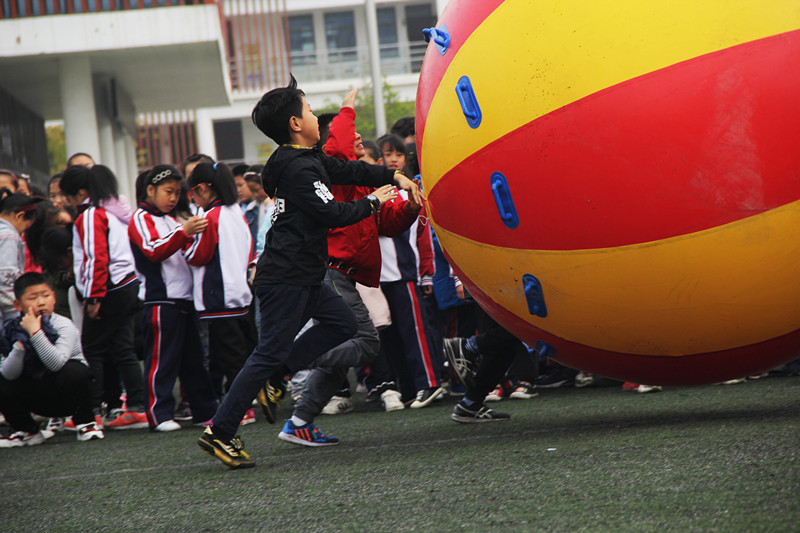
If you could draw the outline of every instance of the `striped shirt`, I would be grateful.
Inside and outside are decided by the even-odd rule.
[[[53,372],[57,372],[70,360],[75,360],[88,366],[83,354],[80,339],[80,332],[70,319],[54,313],[49,316],[51,325],[58,331],[58,337],[54,344],[41,329],[30,337],[30,342],[42,363],[47,369]],[[24,363],[25,350],[17,347],[16,344],[9,353],[0,363],[0,372],[6,380],[13,380],[18,378],[22,375]]]

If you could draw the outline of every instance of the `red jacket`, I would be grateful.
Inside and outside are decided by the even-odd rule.
[[[329,268],[335,268],[354,280],[368,286],[379,287],[381,264],[381,253],[378,239],[379,235],[391,237],[402,233],[417,221],[418,213],[410,212],[406,206],[407,201],[386,202],[375,215],[349,226],[329,229],[328,242]],[[331,122],[329,134],[325,146],[326,155],[346,160],[355,160],[354,150],[355,136],[355,110],[345,106]],[[348,202],[362,198],[372,192],[374,188],[359,186],[332,185],[332,192],[338,202]]]

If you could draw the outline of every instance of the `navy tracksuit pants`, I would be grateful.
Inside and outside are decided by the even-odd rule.
[[[196,313],[192,302],[183,300],[165,303],[145,303],[143,315],[143,324],[145,348],[145,385],[147,396],[146,412],[151,428],[174,417],[174,402],[173,389],[177,378],[180,377],[182,387],[191,408],[194,423],[209,421],[216,411],[217,404],[210,377],[203,363],[203,351],[198,330]]]
[[[441,349],[437,350],[429,335],[427,313],[422,301],[422,293],[414,281],[399,281],[381,284],[381,288],[387,300],[391,312],[392,324],[380,331],[381,343],[390,365],[398,377],[400,388],[404,398],[412,397],[417,391],[439,386],[443,362],[443,353]]]

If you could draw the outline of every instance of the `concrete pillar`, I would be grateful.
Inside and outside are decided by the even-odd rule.
[[[125,133],[122,139],[126,156],[126,163],[128,176],[132,177],[133,183],[132,193],[135,197],[135,179],[138,175],[138,162],[137,143],[133,133]],[[135,198],[131,200],[135,203]]]
[[[217,156],[216,150],[213,121],[207,111],[199,108],[195,113],[196,129],[196,137],[198,152],[208,155],[216,160]]]
[[[119,170],[114,143],[114,126],[112,120],[104,106],[98,106],[96,110],[97,124],[97,128],[100,147],[99,162],[108,167],[119,177]]]
[[[101,152],[95,106],[91,66],[89,58],[85,56],[61,57],[58,61],[59,79],[59,88],[63,115],[66,150],[68,156],[77,152],[87,152],[100,163]]]
[[[135,184],[136,174],[129,174],[129,166],[127,162],[128,157],[125,137],[128,135],[118,126],[114,128],[114,137],[113,141],[116,165],[115,172],[118,180],[119,190],[119,194],[127,197],[130,203],[132,208],[136,206],[135,189]]]
[[[387,128],[386,117],[383,96],[383,77],[381,71],[377,20],[375,0],[365,0],[365,10],[368,35],[368,47],[370,59],[370,66],[373,90],[373,99],[375,111],[375,118],[376,136],[380,136],[387,132]]]

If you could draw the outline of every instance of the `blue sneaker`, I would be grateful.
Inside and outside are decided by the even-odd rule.
[[[335,437],[329,437],[324,434],[317,428],[313,424],[309,423],[303,426],[296,426],[291,420],[287,420],[282,430],[278,435],[279,439],[295,444],[309,446],[329,446],[339,444],[339,439]]]

